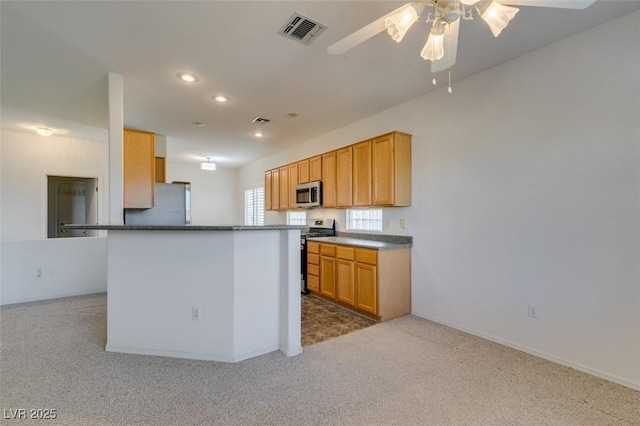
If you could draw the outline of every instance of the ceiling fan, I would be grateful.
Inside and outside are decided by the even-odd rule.
[[[422,0],[406,4],[376,20],[328,47],[327,51],[331,54],[342,54],[386,29],[393,40],[399,43],[404,37],[411,25],[419,19],[425,8],[429,6],[432,10],[428,12],[426,22],[432,24],[429,36],[425,45],[421,52],[421,57],[431,61],[431,71],[434,75],[432,83],[436,84],[435,73],[445,70],[449,70],[449,81],[448,92],[452,93],[450,72],[451,66],[455,64],[457,51],[460,20],[473,20],[473,8],[488,25],[496,38],[519,10],[516,6],[548,7],[552,8],[585,9],[597,0],[506,0],[499,2],[495,0]]]

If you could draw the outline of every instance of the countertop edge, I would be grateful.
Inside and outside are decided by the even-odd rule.
[[[311,237],[306,240],[313,241],[324,242],[334,244],[379,250],[388,250],[412,248],[413,244],[411,243],[394,243],[350,238],[340,237]]]
[[[63,229],[73,229],[117,231],[258,231],[281,230],[297,230],[308,229],[308,227],[303,225],[210,225],[212,226],[204,225],[96,225],[74,224],[64,224]]]

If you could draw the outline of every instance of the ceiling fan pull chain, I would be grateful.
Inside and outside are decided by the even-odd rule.
[[[451,68],[448,68],[448,88],[447,90],[449,94],[452,94],[451,77]]]
[[[434,73],[432,73],[433,78],[432,79],[432,85],[435,86],[437,85],[436,76],[436,74]]]

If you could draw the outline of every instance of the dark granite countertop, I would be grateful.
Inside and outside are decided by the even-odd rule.
[[[412,247],[412,242],[390,241],[381,241],[369,239],[364,239],[341,236],[334,237],[318,237],[308,238],[308,240],[329,243],[352,246],[380,250],[388,250],[410,248]]]
[[[62,226],[66,229],[98,230],[137,231],[247,231],[284,230],[296,230],[309,229],[304,225],[224,225],[220,226],[208,225],[95,225],[73,224],[66,224]]]

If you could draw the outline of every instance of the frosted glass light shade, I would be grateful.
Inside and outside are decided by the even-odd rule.
[[[421,52],[421,57],[427,60],[435,61],[441,59],[444,55],[444,34],[436,34],[430,33],[427,41],[424,47]]]
[[[444,35],[446,24],[438,18],[432,25],[428,39],[424,47],[421,52],[421,57],[427,60],[435,61],[441,59],[444,55]]]
[[[416,22],[419,16],[424,9],[424,4],[418,4],[415,8],[413,5],[409,4],[399,12],[386,18],[385,21],[385,26],[389,34],[393,40],[399,43],[403,38],[408,30],[414,22]]]
[[[503,5],[495,1],[484,1],[476,6],[478,12],[481,17],[489,26],[494,36],[497,37],[508,24],[511,19],[516,15],[519,10],[518,8]]]
[[[216,164],[212,162],[211,162],[210,158],[207,158],[207,162],[204,162],[200,164],[200,168],[203,170],[212,171],[212,170],[216,170]]]

